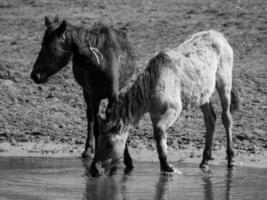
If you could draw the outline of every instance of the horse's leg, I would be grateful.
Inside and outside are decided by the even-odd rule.
[[[127,173],[131,171],[132,171],[133,167],[134,169],[132,159],[129,153],[127,142],[126,142],[125,146],[124,155],[124,163],[126,167],[124,171],[126,172],[124,173]]]
[[[166,144],[167,138],[167,130],[177,119],[181,111],[174,108],[169,107],[164,113],[159,116],[151,115],[151,117],[153,125],[154,133],[154,137],[156,141],[156,145],[158,153],[158,155],[160,163],[160,168],[162,172],[178,172],[179,174],[179,170],[176,169],[170,165],[169,164],[167,158],[167,142]]]
[[[228,84],[221,81],[216,83],[216,87],[220,97],[222,109],[222,113],[221,116],[223,124],[225,128],[227,139],[227,150],[226,150],[228,162],[228,167],[231,168],[235,166],[235,163],[233,159],[234,155],[234,151],[232,143],[232,129],[233,123],[232,116],[230,111],[231,97],[231,84]]]
[[[91,157],[94,152],[95,139],[94,136],[94,119],[93,104],[91,96],[85,91],[83,91],[84,98],[87,106],[86,114],[87,116],[87,137],[85,145],[85,149],[83,153],[82,152],[82,157]]]
[[[208,169],[208,162],[211,158],[212,147],[213,133],[214,135],[216,117],[215,113],[212,107],[211,103],[206,103],[200,107],[203,113],[206,130],[206,142],[203,154],[203,158],[201,164],[200,163],[200,168]]]
[[[100,102],[101,101],[97,99],[93,99],[93,111],[94,127],[93,126],[95,141],[95,150],[97,147],[97,141],[99,134],[99,126],[97,116],[99,108]]]

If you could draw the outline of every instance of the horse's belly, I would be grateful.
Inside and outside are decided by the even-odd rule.
[[[184,89],[181,95],[182,103],[183,103],[183,107],[184,109],[188,109],[189,107],[193,107],[202,105],[210,101],[211,96],[214,90],[215,89],[207,88],[202,88],[200,89],[197,87],[189,89],[188,88]]]

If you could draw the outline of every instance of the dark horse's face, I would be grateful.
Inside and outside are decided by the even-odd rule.
[[[104,119],[99,119],[99,136],[97,142],[97,146],[95,154],[94,159],[91,165],[91,172],[92,176],[98,176],[109,171],[112,167],[116,167],[121,159],[123,159],[125,146],[131,125],[125,124],[122,119],[116,118],[111,118],[103,120]]]
[[[57,17],[52,22],[45,16],[45,24],[47,28],[44,35],[41,49],[38,56],[36,60],[31,74],[31,78],[37,83],[44,83],[48,81],[48,78],[57,72],[61,69],[68,64],[71,58],[72,54],[70,50],[70,46],[67,41],[65,33],[68,24],[64,20],[60,23]]]

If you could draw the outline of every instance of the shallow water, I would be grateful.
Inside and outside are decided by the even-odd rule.
[[[159,173],[159,164],[152,162],[135,162],[135,169],[131,174],[123,175],[123,169],[119,169],[116,175],[97,178],[87,177],[87,171],[89,163],[85,162],[78,158],[26,158],[0,157],[0,200],[12,199],[21,200],[43,199],[56,200],[80,199],[87,200],[149,200],[153,199],[156,200],[196,200],[200,199],[211,200],[238,200],[250,199],[259,200],[267,199],[267,169],[249,168],[242,167],[232,170],[228,170],[224,167],[218,167],[212,166],[212,172],[204,173],[195,165],[175,164],[183,173],[183,175],[164,176]]]

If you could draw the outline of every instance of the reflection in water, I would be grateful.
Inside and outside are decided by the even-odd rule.
[[[168,197],[168,186],[171,181],[172,183],[172,178],[171,174],[170,176],[165,176],[167,175],[160,174],[159,177],[158,184],[157,182],[156,188],[156,192],[154,198],[156,200],[166,200],[170,199]]]
[[[213,180],[214,179],[212,175],[210,176],[203,176],[203,178],[202,178],[204,185],[203,183],[204,199],[207,200],[215,200],[214,194],[213,183],[214,185]],[[225,195],[221,194],[224,200],[230,200],[231,198],[231,189],[232,185],[233,169],[229,169],[226,171],[225,178],[223,181],[224,184],[225,182],[225,192],[224,194]]]
[[[214,197],[212,187],[212,181],[210,176],[205,176],[202,178],[203,180],[204,185],[203,183],[204,189],[203,187],[204,193],[204,199],[207,200],[214,200]]]
[[[111,176],[109,177],[105,177],[95,178],[93,178],[98,180],[87,179],[89,180],[87,182],[86,180],[85,199],[88,200],[94,200],[99,199],[103,200],[107,199],[119,199],[118,195],[120,194],[120,187],[121,183],[120,182],[116,180],[115,176]]]
[[[226,176],[226,190],[225,194],[226,194],[225,200],[229,200],[232,199],[231,196],[231,191],[233,179],[233,173],[234,169],[228,169]]]
[[[267,186],[267,169],[243,168],[238,168],[234,170],[225,170],[227,168],[213,167],[213,173],[204,173],[195,166],[186,165],[180,166],[183,175],[175,175],[166,176],[159,173],[158,165],[147,162],[136,162],[136,169],[130,174],[122,174],[123,169],[118,169],[118,173],[112,176],[106,176],[95,178],[88,176],[88,170],[90,165],[90,161],[83,162],[79,159],[63,158],[50,159],[36,158],[19,159],[0,158],[0,199],[11,200],[15,199],[28,200],[34,199],[67,200],[77,200],[81,199],[86,200],[144,200],[148,199],[161,200],[193,200],[197,199],[212,200],[239,200],[248,199],[259,200],[266,199],[267,194],[266,190]]]
[[[118,196],[121,192],[119,191],[120,189],[121,182],[117,180],[116,176],[110,176],[94,177],[96,178],[90,177],[90,160],[84,159],[83,160],[83,164],[85,168],[85,174],[87,177],[85,190],[84,197],[85,200],[94,200],[101,199],[99,200],[119,199]]]
[[[229,170],[221,169],[225,172],[224,177],[218,177],[221,179],[216,178],[212,172],[206,173],[202,173],[200,170],[196,170],[195,174],[186,174],[183,176],[174,174],[168,176],[158,173],[158,179],[155,185],[155,188],[151,188],[149,195],[145,191],[144,194],[150,197],[153,196],[154,200],[186,199],[199,199],[200,196],[203,196],[203,200],[214,200],[218,198],[225,200],[231,200],[231,190],[232,184],[233,170]],[[85,197],[86,200],[102,199],[100,200],[118,200],[139,199],[137,195],[132,195],[140,192],[130,181],[136,181],[143,185],[143,190],[147,189],[144,187],[148,187],[149,182],[145,182],[141,183],[137,180],[132,178],[136,174],[116,174],[118,175],[100,177],[96,178],[88,177],[86,182]],[[198,182],[194,182],[195,176],[201,176],[201,178]],[[86,167],[86,175],[89,169],[87,165],[83,165]],[[189,178],[189,183],[184,181],[186,177]],[[215,195],[218,190],[220,194]],[[150,181],[153,180],[152,176]],[[203,187],[201,192],[201,186]],[[199,195],[202,193],[203,195]]]

